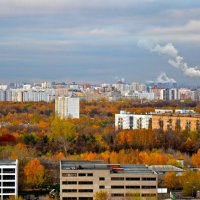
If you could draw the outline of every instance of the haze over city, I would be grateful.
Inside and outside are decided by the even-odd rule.
[[[77,81],[98,83],[107,82],[116,82],[116,77],[123,78],[130,82],[134,80],[141,82],[158,79],[160,74],[165,73],[170,80],[175,80],[180,83],[194,85],[198,85],[200,78],[199,64],[200,62],[199,56],[200,40],[199,34],[200,28],[200,2],[196,1],[148,0],[136,1],[126,0],[122,1],[118,0],[103,0],[99,1],[89,0],[80,1],[64,0],[59,0],[55,1],[51,0],[1,0],[0,5],[0,65],[1,73],[0,80],[5,82],[18,81],[35,81],[54,80]]]

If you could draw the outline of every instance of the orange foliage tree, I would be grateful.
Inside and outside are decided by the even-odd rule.
[[[24,168],[24,176],[25,180],[24,181],[28,188],[29,187],[36,188],[43,183],[45,179],[44,177],[45,173],[45,169],[43,165],[41,165],[40,161],[36,159],[29,161],[25,167]]]

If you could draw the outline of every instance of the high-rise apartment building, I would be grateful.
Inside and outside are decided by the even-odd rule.
[[[62,118],[60,119],[73,118],[79,118],[80,108],[80,101],[78,97],[71,97],[61,96],[57,96],[55,100],[55,111],[58,117]]]
[[[93,200],[96,192],[102,190],[107,192],[111,200],[121,199],[126,198],[132,198],[139,195],[140,198],[144,200],[157,197],[157,184],[158,180],[156,172],[150,170],[148,166],[140,164],[109,164],[102,161],[70,161],[60,161],[60,200]]]
[[[1,200],[2,200],[9,196],[17,196],[18,194],[18,160],[14,161],[8,160],[0,160],[0,196]]]

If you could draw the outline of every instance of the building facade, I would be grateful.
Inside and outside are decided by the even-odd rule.
[[[61,119],[72,118],[79,118],[80,108],[80,101],[78,97],[71,97],[61,96],[57,96],[55,100],[55,112],[59,118],[60,117]]]
[[[196,114],[190,115],[192,114],[158,114],[152,116],[152,129],[161,129],[165,131],[168,130],[175,130],[179,131],[184,130],[192,131],[196,131],[200,132],[200,115]]]
[[[6,160],[0,160],[0,195],[2,200],[9,196],[17,196],[18,194],[18,160],[14,161]]]
[[[116,130],[125,129],[148,129],[151,124],[152,115],[146,115],[148,114],[143,115],[135,114],[131,114],[127,112],[123,111],[120,111],[120,114],[115,114],[115,128]]]
[[[105,163],[101,161],[60,161],[60,200],[93,200],[95,193],[101,190],[106,191],[111,198],[112,199],[122,199],[128,197],[132,197],[138,195],[143,199],[148,199],[153,197],[157,197],[157,174],[146,166],[141,164],[136,165],[130,164],[125,165],[119,164],[111,164]]]

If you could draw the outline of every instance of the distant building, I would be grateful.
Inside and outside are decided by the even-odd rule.
[[[80,102],[79,97],[71,97],[61,96],[57,96],[55,100],[55,112],[61,119],[72,118],[79,118],[80,108]]]
[[[148,129],[151,124],[152,115],[146,115],[148,114],[143,115],[137,114],[131,114],[127,112],[123,111],[120,111],[120,114],[115,114],[115,128],[116,130],[123,129]]]
[[[60,200],[93,200],[95,193],[101,190],[106,191],[111,198],[109,199],[113,200],[125,198],[132,198],[136,195],[139,195],[143,199],[149,199],[153,197],[156,198],[157,196],[157,185],[158,179],[157,175],[154,171],[150,170],[148,166],[141,164],[109,164],[102,161],[82,161],[79,160],[75,161],[60,161]]]
[[[165,114],[158,114],[152,115],[152,129],[161,129],[165,131],[168,130],[181,130],[196,131],[200,132],[200,115],[196,114],[181,114],[173,113],[175,114],[168,113]]]
[[[8,160],[0,160],[0,171],[1,177],[0,195],[2,200],[8,197],[9,196],[17,196],[18,194],[18,160],[14,161]]]

